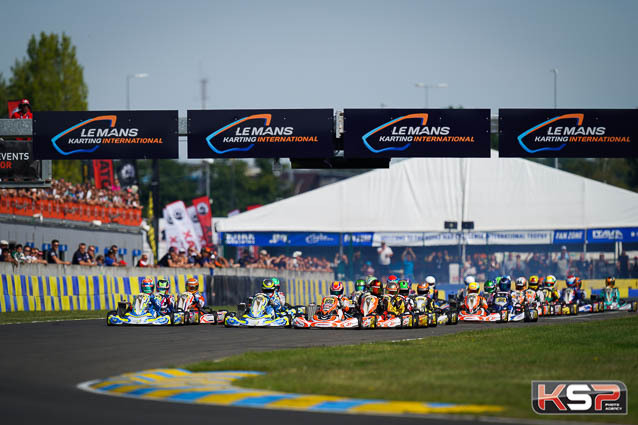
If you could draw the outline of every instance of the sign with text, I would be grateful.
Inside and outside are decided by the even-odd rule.
[[[0,140],[0,179],[25,179],[29,180],[39,178],[40,172],[40,161],[33,161],[32,148],[32,142],[20,140],[16,141],[12,140]]]
[[[393,157],[490,157],[490,109],[344,109],[344,156],[348,158]]]
[[[499,109],[499,157],[638,157],[638,109]]]
[[[532,407],[535,413],[540,414],[619,414],[623,415],[628,413],[627,386],[622,381],[532,381]]]
[[[288,158],[292,157],[305,158],[328,158],[333,156],[334,117],[332,109],[266,109],[262,110],[188,110],[188,158]]]
[[[597,229],[587,229],[587,243],[601,243],[624,242],[638,242],[638,228],[601,228]]]
[[[553,241],[554,244],[577,243],[585,243],[585,229],[573,229],[571,230],[554,230]]]
[[[178,158],[177,111],[80,111],[66,112],[34,112],[33,125],[34,156],[38,159],[132,159],[155,158]]]

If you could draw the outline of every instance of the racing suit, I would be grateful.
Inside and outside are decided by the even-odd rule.
[[[512,297],[510,291],[497,291],[492,301],[492,302],[489,306],[491,311],[495,311],[498,312],[504,309],[509,309],[512,305]]]
[[[486,315],[489,311],[489,307],[487,302],[484,297],[478,294],[477,293],[478,301],[478,308],[481,308],[485,311]],[[465,302],[467,297],[469,294],[464,297],[463,302],[461,305],[460,309],[470,313],[472,313],[467,310],[466,304]]]
[[[584,291],[580,290],[576,288],[571,288],[574,292],[574,298],[573,303],[574,303],[580,306],[585,304],[585,296]],[[564,295],[567,291],[568,288],[563,288],[560,294],[560,299],[562,300],[564,299]]]
[[[191,293],[193,294],[194,299],[193,303],[192,307],[193,307],[200,310],[205,306],[205,300],[203,296],[203,295],[198,292]]]
[[[167,294],[165,295],[161,294],[153,294],[153,302],[156,304],[158,313],[162,315],[167,314],[173,311],[175,307],[175,300],[172,294]]]
[[[265,294],[269,301],[269,304],[277,315],[284,311],[284,304],[282,303],[282,299],[277,291],[274,292]]]
[[[547,287],[549,286],[544,286],[540,288],[540,290],[543,294],[544,298],[544,301],[547,302],[552,303],[558,301],[560,297],[558,292],[555,288]]]

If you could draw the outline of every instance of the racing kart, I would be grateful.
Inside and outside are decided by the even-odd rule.
[[[458,303],[450,298],[450,302],[446,302],[443,300],[433,299],[433,309],[436,314],[437,324],[455,325],[458,324]]]
[[[339,307],[340,299],[336,296],[330,296],[324,297],[318,311],[315,312],[315,305],[311,305],[308,315],[297,314],[292,323],[293,327],[298,328],[363,328],[360,316],[346,313]],[[354,311],[355,308],[354,303],[347,299],[341,300],[348,305],[349,311]]]
[[[541,316],[550,315],[549,304],[544,303],[542,302],[543,296],[543,292],[530,289],[524,290],[525,304],[532,308],[536,309],[539,317]]]
[[[177,310],[184,313],[184,320],[182,324],[188,325],[189,324],[223,324],[227,313],[227,310],[214,311],[207,307],[200,308],[196,302],[193,293],[186,292],[177,296],[176,302]]]
[[[241,309],[236,313],[230,312],[225,315],[224,324],[227,327],[290,327],[292,323],[292,317],[288,312],[278,313],[275,310],[270,304],[268,297],[264,294],[260,293],[255,296],[246,312]]]
[[[458,320],[466,322],[507,322],[509,317],[509,311],[506,309],[491,312],[481,307],[478,294],[470,293],[465,298],[458,314]]]
[[[638,301],[634,300],[624,300],[619,298],[618,291],[616,288],[605,287],[601,292],[603,309],[605,311],[623,311],[636,312],[638,309]],[[598,297],[592,295],[592,300],[598,301]]]
[[[106,321],[108,326],[119,325],[180,325],[184,323],[184,312],[170,311],[165,314],[160,314],[152,312],[151,307],[151,298],[149,294],[139,294],[134,297],[132,304],[125,301],[119,302],[117,310],[112,310],[107,313]]]
[[[384,297],[383,302],[385,306],[385,310],[382,314],[377,315],[376,324],[376,328],[410,328],[419,326],[418,317],[409,312],[406,300],[403,296],[397,295],[392,297],[388,296]],[[437,321],[434,313],[430,316],[425,315],[425,323],[431,326],[436,326]]]
[[[560,299],[561,307],[561,314],[566,315],[575,315],[579,313],[596,313],[603,310],[602,303],[596,300],[588,303],[586,302],[582,303],[579,301],[577,291],[573,288],[568,287],[562,290]]]
[[[541,288],[538,293],[539,295],[540,305],[543,316],[550,316],[559,315],[563,314],[562,307],[560,300],[554,298],[552,291],[548,288]]]

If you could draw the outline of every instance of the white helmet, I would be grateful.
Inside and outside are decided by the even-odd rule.
[[[429,286],[432,286],[436,285],[436,280],[434,276],[430,275],[425,278],[425,282],[428,283]]]
[[[467,287],[470,283],[472,283],[476,282],[476,281],[474,277],[470,275],[466,277],[465,278],[464,282]]]

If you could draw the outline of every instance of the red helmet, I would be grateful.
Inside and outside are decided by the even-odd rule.
[[[330,294],[335,296],[339,296],[343,295],[344,291],[344,283],[341,281],[334,281],[331,285],[330,290]]]
[[[31,106],[29,100],[25,98],[21,100],[20,99],[19,106],[26,105],[30,107]]]
[[[399,280],[397,276],[395,275],[389,275],[387,279],[387,284],[394,283],[398,283]]]
[[[376,279],[370,283],[370,291],[373,295],[378,296],[384,295],[383,294],[384,290],[382,282]]]

